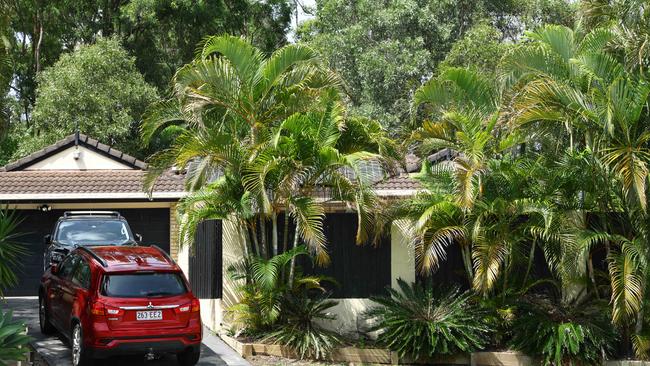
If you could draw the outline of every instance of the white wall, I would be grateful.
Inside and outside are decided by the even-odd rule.
[[[105,156],[82,146],[71,147],[27,167],[23,170],[120,170],[133,169],[130,167],[120,163],[113,159]],[[75,151],[78,151],[78,157],[75,159]]]

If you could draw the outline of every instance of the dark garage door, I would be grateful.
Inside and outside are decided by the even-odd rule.
[[[18,239],[24,244],[28,253],[21,261],[21,268],[17,269],[18,283],[14,288],[5,291],[5,296],[36,296],[42,272],[43,240],[44,235],[51,233],[54,225],[59,217],[63,214],[64,210],[55,210],[48,212],[43,212],[35,210],[20,210],[20,214],[23,220],[18,231],[25,234]],[[155,208],[153,209],[115,209],[126,218],[133,232],[142,234],[144,243],[158,245],[169,253],[169,208]]]

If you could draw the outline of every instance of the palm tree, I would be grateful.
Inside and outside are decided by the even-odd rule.
[[[286,46],[265,59],[261,52],[238,38],[226,36],[208,38],[198,58],[179,70],[174,78],[174,98],[151,107],[143,125],[143,137],[148,141],[157,131],[177,125],[182,129],[171,148],[152,156],[148,183],[150,187],[161,172],[173,166],[187,171],[188,189],[195,191],[181,203],[183,239],[191,239],[197,223],[204,219],[234,217],[240,224],[240,230],[246,240],[245,252],[267,258],[289,249],[290,226],[294,232],[291,247],[296,247],[302,239],[321,265],[329,261],[323,231],[324,205],[327,200],[337,200],[355,208],[359,216],[358,244],[368,240],[373,215],[370,208],[378,203],[368,186],[363,164],[381,164],[380,152],[395,152],[395,145],[375,121],[352,119],[346,120],[343,108],[338,98],[336,76],[321,65],[319,59],[311,49],[297,45]],[[321,191],[326,192],[326,201],[315,197]]]
[[[581,1],[580,21],[583,26],[608,28],[613,29],[618,36],[612,47],[624,54],[624,63],[629,70],[637,69],[642,71],[650,65],[650,31],[647,26],[650,21],[650,4],[645,0],[616,0],[612,1],[598,0]]]
[[[498,279],[503,275],[504,289],[508,282],[508,274],[512,268],[519,246],[529,245],[533,238],[549,239],[552,219],[552,209],[547,204],[526,199],[524,195],[501,197],[504,186],[518,187],[521,182],[511,182],[505,176],[496,192],[491,191],[496,185],[486,186],[486,179],[497,179],[498,174],[489,169],[495,164],[493,160],[509,150],[518,140],[518,136],[496,127],[500,117],[498,105],[499,94],[491,83],[473,71],[452,68],[422,86],[414,96],[414,108],[424,104],[436,122],[425,121],[423,127],[413,134],[414,141],[426,152],[447,147],[456,155],[451,162],[441,162],[431,167],[426,160],[422,171],[417,177],[427,189],[401,207],[400,217],[410,218],[414,224],[406,229],[414,243],[418,268],[424,274],[436,269],[440,261],[445,258],[447,246],[453,243],[460,245],[466,272],[475,290],[485,294],[493,290]]]
[[[605,195],[605,202],[598,205],[595,214],[601,218],[598,225],[590,224],[578,229],[577,246],[578,258],[588,259],[591,267],[592,253],[601,246],[606,249],[614,321],[626,330],[634,323],[637,336],[641,330],[645,288],[648,282],[647,260],[649,243],[644,222],[648,220],[646,194],[650,168],[650,139],[648,99],[650,95],[650,87],[639,65],[632,67],[624,64],[616,54],[609,53],[606,46],[616,45],[622,35],[614,31],[597,28],[580,38],[580,32],[563,28],[546,28],[537,32],[531,45],[521,48],[505,67],[510,68],[509,75],[518,74],[518,94],[513,100],[514,109],[521,112],[513,117],[513,127],[542,127],[543,133],[536,132],[532,137],[550,133],[557,137],[562,129],[567,132],[557,145],[562,149],[567,147],[574,152],[580,147],[592,152],[596,161],[593,173],[595,179],[606,178],[602,188],[612,192]],[[596,294],[598,290],[592,269],[588,269]],[[583,197],[589,192],[579,191],[575,195]],[[548,65],[558,66],[551,69]]]
[[[172,81],[172,98],[158,103],[149,109],[142,125],[142,137],[147,144],[153,136],[169,126],[180,125],[191,133],[200,132],[206,134],[203,138],[219,138],[219,134],[233,138],[254,146],[268,140],[268,128],[277,127],[279,123],[292,114],[309,110],[324,91],[339,86],[337,76],[322,65],[316,53],[308,47],[300,45],[288,45],[276,51],[266,59],[261,51],[242,39],[232,36],[215,36],[207,39],[197,58],[177,71]],[[212,159],[211,155],[183,150],[182,144],[176,144],[171,151],[164,151],[151,158],[149,186],[163,170],[174,164],[187,169],[189,174],[188,187],[193,190],[198,189],[219,170],[219,162]]]
[[[329,201],[343,202],[356,209],[359,219],[357,243],[361,244],[368,240],[374,219],[374,207],[379,203],[369,188],[369,179],[364,168],[367,164],[378,163],[381,159],[376,151],[391,148],[384,146],[385,139],[356,131],[355,137],[359,147],[343,138],[350,130],[343,118],[343,111],[339,101],[327,100],[322,110],[295,114],[286,119],[268,135],[272,138],[267,143],[252,150],[240,147],[224,148],[232,152],[239,150],[241,154],[232,153],[232,158],[224,165],[220,178],[183,200],[181,210],[188,213],[183,230],[192,230],[200,220],[208,218],[222,218],[233,215],[246,224],[250,231],[251,249],[255,254],[266,257],[289,249],[290,225],[294,228],[292,247],[297,247],[299,239],[303,239],[319,264],[326,264],[328,260],[326,241],[323,231],[324,206]],[[257,232],[266,233],[267,219],[271,225],[270,238]],[[374,145],[375,153],[358,148]],[[284,223],[278,222],[284,213]]]
[[[423,105],[432,116],[432,120],[426,120],[421,128],[415,131],[412,138],[425,153],[446,148],[451,150],[456,154],[449,167],[455,176],[458,196],[457,201],[465,210],[470,210],[475,200],[481,196],[482,188],[482,178],[486,173],[487,161],[500,152],[514,145],[516,138],[515,134],[498,137],[499,132],[496,127],[499,116],[498,106],[499,95],[494,85],[474,71],[457,68],[448,68],[438,78],[432,79],[419,88],[414,94],[414,109]]]

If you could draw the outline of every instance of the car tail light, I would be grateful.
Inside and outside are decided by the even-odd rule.
[[[104,316],[105,314],[105,308],[103,303],[99,302],[93,302],[90,309],[90,313],[93,315],[100,316]]]
[[[193,299],[190,303],[184,304],[174,309],[176,313],[190,313],[188,312],[195,313],[200,312],[200,301],[197,299]]]
[[[124,310],[119,308],[108,305],[101,302],[94,302],[91,307],[90,311],[92,315],[100,316],[104,316],[117,317],[124,315]]]

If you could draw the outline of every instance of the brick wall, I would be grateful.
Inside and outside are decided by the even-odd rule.
[[[169,233],[170,231],[170,255],[175,261],[179,261],[179,237],[178,230],[179,228],[177,220],[177,204],[173,203],[170,208],[169,213],[170,211],[170,228]]]

